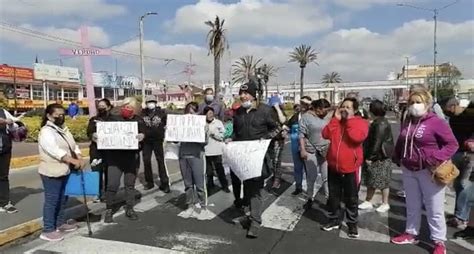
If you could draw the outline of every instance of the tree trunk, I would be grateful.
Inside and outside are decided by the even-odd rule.
[[[300,100],[301,98],[302,96],[303,98],[303,94],[304,78],[304,67],[301,68],[300,77]]]
[[[217,95],[220,91],[220,58],[219,56],[215,56],[214,59],[214,93]]]

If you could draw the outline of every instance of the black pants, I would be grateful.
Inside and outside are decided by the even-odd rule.
[[[90,154],[91,154],[90,158],[90,162],[91,164],[94,159],[102,159],[102,163],[101,163],[94,167],[92,167],[92,171],[100,172],[99,173],[99,186],[100,198],[101,198],[105,195],[107,183],[108,182],[107,175],[107,167],[105,161],[105,160],[98,150],[96,148],[94,152],[92,152],[93,149],[91,145],[90,150]]]
[[[0,207],[2,207],[8,204],[10,200],[10,194],[9,177],[10,163],[12,154],[11,151],[9,152],[0,154]]]
[[[207,185],[211,187],[214,185],[213,178],[214,174],[214,170],[216,172],[220,183],[222,188],[226,188],[228,187],[228,183],[222,161],[222,156],[218,155],[220,156],[206,156],[206,169],[207,181]]]
[[[262,221],[261,216],[263,211],[262,209],[263,203],[262,194],[264,186],[264,178],[260,177],[250,179],[243,181],[244,189],[244,196],[242,200],[240,196],[241,194],[241,185],[242,183],[238,177],[231,171],[231,177],[233,189],[233,193],[236,201],[241,203],[244,206],[250,206],[250,219],[260,225]]]
[[[347,223],[353,224],[357,224],[358,214],[358,182],[356,173],[342,174],[335,173],[333,169],[329,169],[328,172],[329,197],[328,201],[329,211],[329,220],[334,221],[340,222],[342,218],[341,199],[342,198],[345,205],[346,209],[345,213],[347,218]]]
[[[237,203],[241,203],[242,202],[241,195],[241,187],[242,183],[235,173],[231,170],[230,174],[231,176],[231,180],[233,191],[234,197]],[[249,204],[245,204],[243,205],[247,205]]]
[[[152,152],[154,152],[157,161],[158,167],[158,172],[161,186],[169,186],[169,180],[165,164],[164,157],[163,141],[148,141],[143,143],[143,159],[144,167],[145,179],[148,185],[154,186],[154,182],[153,175],[151,159],[152,157]]]
[[[130,208],[135,205],[135,183],[136,179],[137,171],[135,163],[128,163],[129,165],[116,166],[114,165],[108,167],[108,173],[107,171],[108,180],[106,192],[106,205],[107,209],[113,209],[115,204],[117,201],[117,193],[119,189],[122,175],[124,175],[125,195],[125,199],[127,207]]]

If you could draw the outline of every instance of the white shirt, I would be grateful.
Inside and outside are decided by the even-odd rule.
[[[63,138],[58,135],[58,132],[62,133],[65,137],[70,136],[65,134],[70,132],[66,126],[63,130],[52,123],[48,121],[47,125],[53,128],[42,128],[38,140],[39,146],[49,155],[59,161],[66,155],[68,154],[68,151],[61,149],[58,145],[56,141],[57,138]],[[81,154],[80,148],[72,142],[68,140],[68,142],[71,146],[74,144],[75,147],[71,147],[77,155]]]

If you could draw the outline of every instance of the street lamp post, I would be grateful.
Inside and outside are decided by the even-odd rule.
[[[438,93],[437,88],[438,85],[437,80],[437,52],[437,17],[440,11],[449,7],[457,3],[460,0],[457,0],[453,2],[440,8],[429,9],[408,4],[399,3],[397,6],[406,7],[432,12],[433,13],[434,25],[434,33],[433,54],[434,58],[433,61],[434,63],[433,74],[434,92],[435,102],[437,102],[437,97]]]
[[[149,15],[158,15],[158,13],[156,12],[147,12],[147,13],[141,16],[139,20],[140,40],[140,58],[141,72],[141,76],[142,96],[142,103],[145,103],[146,91],[145,86],[145,82],[144,78],[145,74],[144,63],[143,44],[143,40],[144,36],[143,27],[144,18]]]

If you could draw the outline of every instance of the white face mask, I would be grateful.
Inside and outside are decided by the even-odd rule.
[[[420,117],[427,113],[427,109],[425,105],[426,104],[419,103],[415,103],[409,107],[409,112],[412,116],[416,117]]]
[[[240,105],[244,108],[249,109],[252,105],[252,101],[249,100],[244,102]]]
[[[212,102],[214,99],[214,95],[207,95],[206,94],[205,99],[207,102]]]
[[[147,108],[151,110],[156,108],[156,103],[147,103]]]

